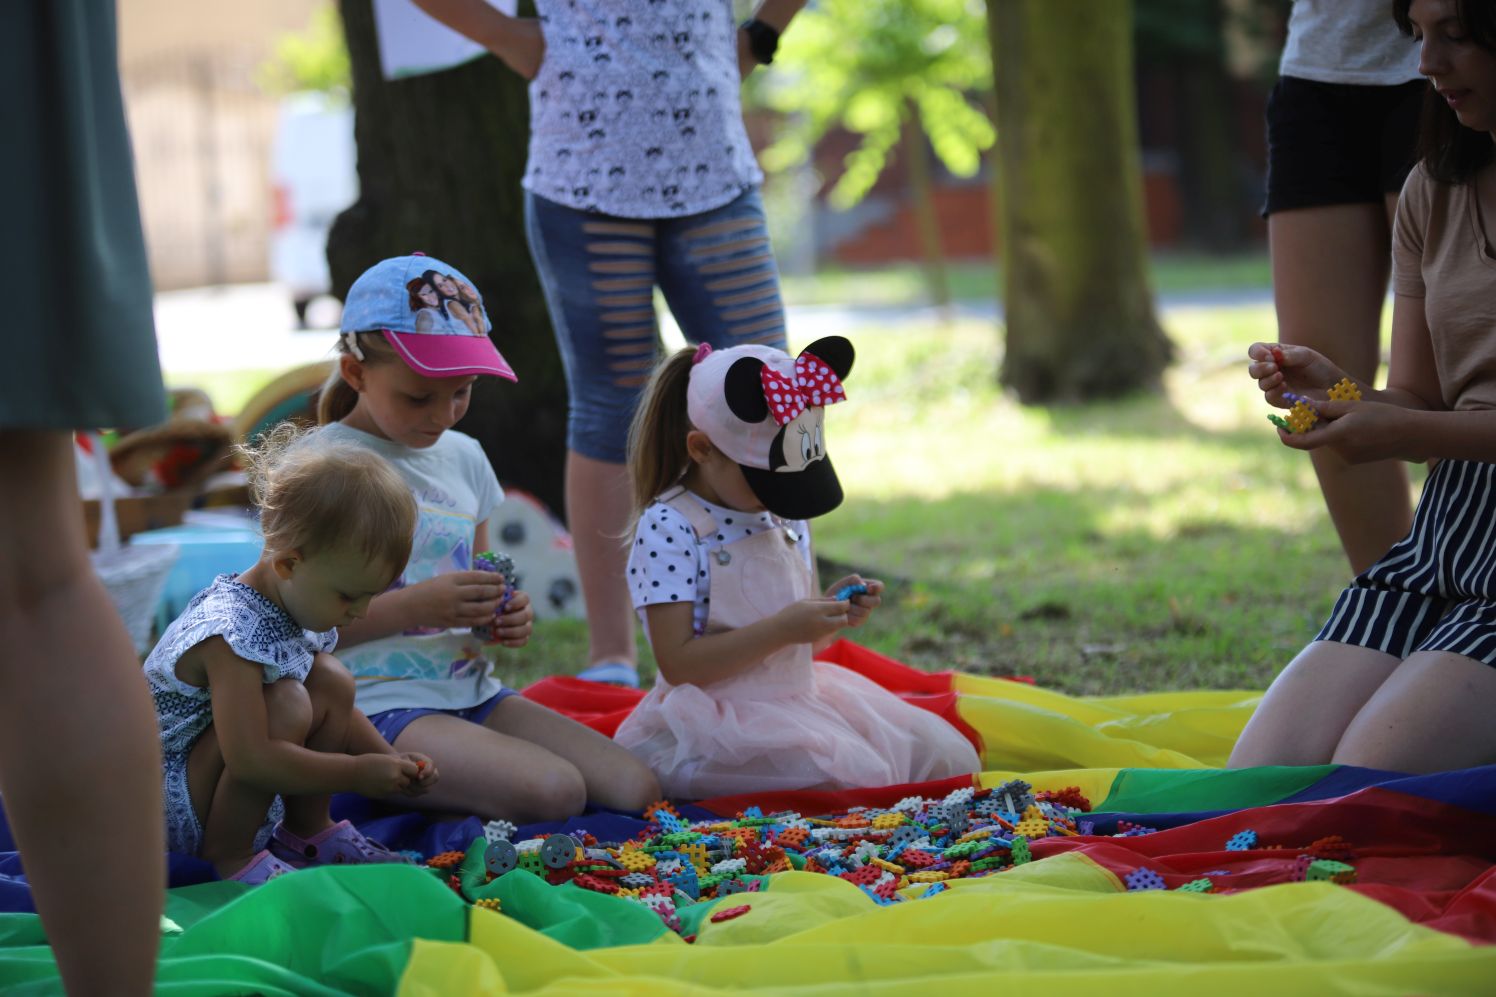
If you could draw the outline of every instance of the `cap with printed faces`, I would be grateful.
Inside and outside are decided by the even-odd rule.
[[[687,395],[688,416],[693,426],[706,434],[715,447],[739,465],[751,490],[770,512],[787,519],[806,519],[827,513],[841,504],[843,493],[825,446],[824,407],[846,400],[842,380],[851,369],[855,350],[846,338],[835,336],[816,340],[795,357],[767,346],[749,345],[714,351],[702,346],[689,376]]]
[[[352,285],[344,303],[341,326],[343,335],[381,331],[412,371],[434,379],[487,373],[517,381],[514,371],[487,335],[491,328],[481,295],[461,271],[428,255],[416,253],[407,256],[385,259],[366,270]]]

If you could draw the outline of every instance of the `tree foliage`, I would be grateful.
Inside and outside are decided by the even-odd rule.
[[[816,143],[834,128],[843,128],[861,137],[829,197],[834,207],[845,208],[860,202],[882,173],[911,115],[948,171],[963,177],[977,173],[982,152],[994,143],[993,123],[972,97],[992,88],[991,63],[985,40],[985,14],[980,0],[824,0],[800,13],[785,36],[772,73],[754,87],[754,97],[787,116],[783,132],[762,157],[766,168],[779,171],[805,161]]]
[[[347,98],[351,89],[351,73],[349,56],[341,21],[337,8],[329,4],[316,9],[306,29],[301,32],[282,35],[276,42],[273,55],[260,69],[257,82],[267,93],[281,94],[303,91],[317,91]]]

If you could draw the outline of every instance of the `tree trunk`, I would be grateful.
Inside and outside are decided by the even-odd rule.
[[[999,111],[998,141],[1001,148],[1006,347],[1000,378],[1025,404],[1082,401],[1156,387],[1173,351],[1156,318],[1147,273],[1137,129],[1133,92],[1131,3],[1126,0],[987,0]]]
[[[1003,281],[1002,208],[1002,173],[1000,159],[1001,141],[994,143],[984,156],[987,162],[987,192],[988,222],[990,233],[990,260],[993,270],[993,281],[992,292],[994,301],[1001,307]],[[995,87],[983,94],[983,103],[991,121],[995,123],[999,120],[999,110]]]
[[[490,336],[519,376],[518,384],[486,376],[478,379],[470,411],[457,428],[479,439],[502,482],[531,492],[558,514],[562,504],[567,397],[562,366],[524,233],[521,179],[528,145],[528,102],[525,82],[491,55],[443,72],[391,81],[382,78],[371,0],[339,0],[351,62],[360,199],[335,220],[327,249],[335,295],[342,296],[361,272],[381,258],[422,251],[461,269],[479,289],[494,327]]]
[[[919,240],[927,290],[932,305],[939,309],[942,321],[949,323],[951,298],[933,193],[926,139],[918,117],[918,110],[911,101],[906,107],[906,115],[902,128],[902,146],[906,157],[913,213]]]

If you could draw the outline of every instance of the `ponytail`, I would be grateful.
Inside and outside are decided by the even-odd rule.
[[[351,354],[347,335],[339,337],[336,348],[338,359],[319,393],[317,408],[317,419],[319,426],[340,421],[352,411],[358,402],[358,393],[344,380],[341,370],[341,356]],[[366,366],[395,361],[398,355],[381,332],[362,332],[353,334],[362,357],[357,358]]]
[[[690,345],[669,356],[657,365],[649,381],[630,427],[628,439],[628,467],[631,484],[635,519],[660,494],[679,481],[689,467],[690,460],[686,447],[686,435],[692,428],[687,411],[687,386],[696,348]]]

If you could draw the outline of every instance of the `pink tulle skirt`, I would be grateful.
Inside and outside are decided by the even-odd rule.
[[[830,663],[817,662],[788,669],[756,670],[709,686],[671,685],[662,678],[618,729],[615,739],[652,768],[669,798],[695,799],[762,791],[872,787],[946,778],[978,771],[980,759],[970,742],[940,716],[906,703],[865,677]]]

